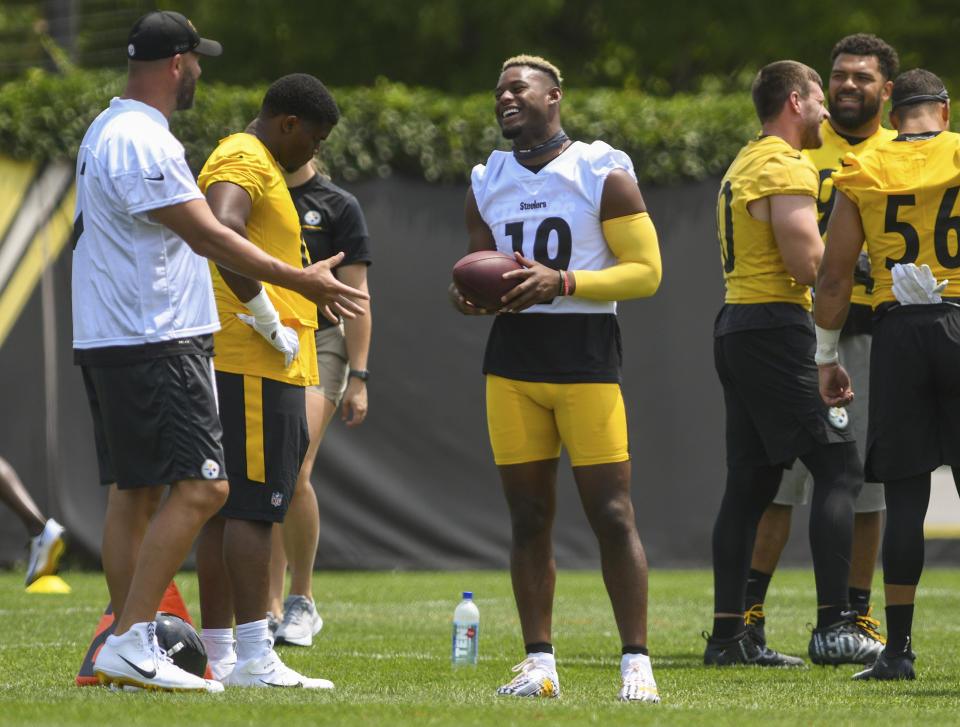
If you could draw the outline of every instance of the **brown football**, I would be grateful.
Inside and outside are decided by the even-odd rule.
[[[484,250],[471,253],[460,259],[453,268],[453,280],[457,288],[465,298],[475,305],[487,310],[496,311],[502,306],[501,297],[518,284],[522,279],[502,279],[504,273],[523,268],[513,256],[494,250]]]

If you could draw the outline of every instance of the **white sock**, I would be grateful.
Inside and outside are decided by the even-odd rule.
[[[236,633],[239,661],[246,661],[264,656],[272,649],[273,641],[270,634],[266,618],[260,620],[236,625]]]
[[[209,662],[222,662],[232,658],[234,649],[234,637],[232,628],[215,629],[211,628],[203,628],[200,635],[206,649]]]
[[[648,669],[651,667],[649,656],[642,654],[623,654],[621,661],[621,673],[625,672],[636,663],[642,663],[646,665]]]
[[[556,661],[554,653],[546,652],[534,652],[527,654],[527,657],[534,657],[541,663],[555,670],[556,668]]]

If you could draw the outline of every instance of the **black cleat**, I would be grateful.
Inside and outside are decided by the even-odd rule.
[[[885,650],[880,653],[876,661],[867,669],[857,673],[853,676],[853,680],[916,680],[916,675],[913,663],[916,657],[915,653],[910,649],[910,642],[908,637],[907,645],[903,652],[895,655],[888,655]]]
[[[744,612],[744,620],[748,634],[761,648],[766,647],[765,630],[765,615],[762,602],[752,606]]]
[[[706,632],[702,632],[707,641],[707,645],[704,655],[704,664],[709,665],[725,666],[734,665],[750,665],[768,667],[804,667],[804,661],[800,658],[778,653],[763,645],[758,644],[746,630],[735,637],[728,639],[714,639]]]
[[[843,613],[843,620],[828,627],[813,630],[808,650],[809,656],[812,662],[819,665],[862,664],[871,664],[877,660],[884,647],[882,637],[871,629],[861,628],[856,611]]]
[[[857,612],[856,620],[857,628],[862,632],[866,634],[871,638],[885,645],[886,643],[886,638],[880,634],[878,630],[880,625],[879,621],[871,617],[874,604],[870,604],[866,614]]]

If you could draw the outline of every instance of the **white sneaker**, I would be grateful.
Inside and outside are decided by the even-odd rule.
[[[618,695],[619,701],[635,701],[655,703],[660,703],[659,692],[653,676],[651,664],[648,656],[639,654],[630,659],[623,659],[621,671],[622,685]]]
[[[335,685],[330,681],[325,679],[305,677],[285,665],[275,651],[271,649],[265,656],[240,662],[224,680],[223,685],[233,687],[298,687],[316,689],[332,689]]]
[[[52,575],[57,572],[59,560],[65,549],[65,543],[63,537],[64,527],[51,518],[46,521],[44,529],[38,536],[31,538],[30,545],[30,556],[24,585],[29,586],[41,577],[47,575]]]
[[[284,602],[284,620],[275,633],[275,644],[287,644],[308,647],[312,645],[313,636],[319,632],[323,625],[323,621],[319,614],[313,601],[302,595],[289,595]]]
[[[534,655],[530,655],[527,659],[512,668],[513,672],[520,672],[511,681],[497,690],[496,694],[523,697],[539,697],[554,698],[560,696],[559,681],[555,665]]]
[[[110,635],[100,650],[94,663],[94,672],[100,683],[121,687],[131,686],[149,690],[211,692],[223,692],[223,685],[218,682],[201,678],[177,667],[157,644],[153,622],[136,624],[122,636]]]
[[[268,611],[266,615],[267,622],[269,630],[272,636],[275,634],[282,622],[277,617],[273,612]]]

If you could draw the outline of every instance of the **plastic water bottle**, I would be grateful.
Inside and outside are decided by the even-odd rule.
[[[463,599],[454,611],[453,624],[452,655],[451,660],[453,666],[469,665],[476,666],[478,661],[479,610],[473,600],[473,592],[463,592]]]

